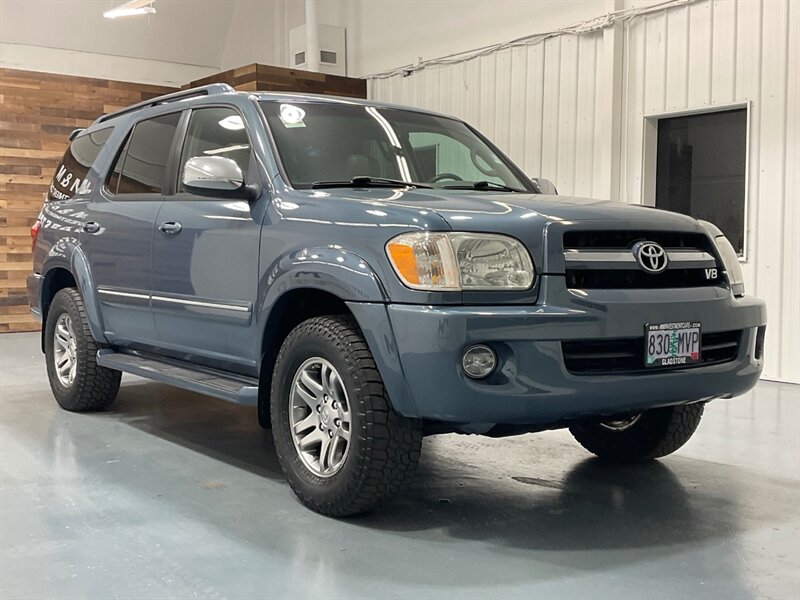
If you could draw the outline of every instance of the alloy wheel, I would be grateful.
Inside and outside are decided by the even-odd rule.
[[[315,475],[322,477],[329,477],[339,471],[344,464],[349,450],[352,430],[350,405],[340,374],[330,362],[320,357],[315,357],[305,360],[295,373],[290,390],[289,406],[290,428],[295,448],[304,465]]]
[[[601,422],[600,425],[605,428],[614,431],[623,431],[628,429],[634,425],[639,421],[641,414],[637,414],[626,419],[620,419]]]
[[[62,313],[57,320],[54,330],[54,350],[53,357],[56,375],[61,385],[65,387],[71,387],[74,381],[77,369],[77,340],[74,332],[72,320],[68,313]]]

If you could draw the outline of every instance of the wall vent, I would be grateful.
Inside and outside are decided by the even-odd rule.
[[[346,30],[340,27],[318,24],[319,44],[320,51],[319,58],[319,71],[323,73],[346,76]],[[308,50],[306,46],[306,26],[302,25],[289,30],[289,61],[294,68],[307,69],[308,60]]]

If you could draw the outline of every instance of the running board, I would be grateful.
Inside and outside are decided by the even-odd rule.
[[[108,349],[100,349],[97,355],[97,363],[102,366],[172,385],[181,388],[244,405],[256,406],[258,402],[258,381],[253,378],[231,376],[215,370],[205,369],[186,363],[179,364],[175,362],[134,354],[127,354]]]

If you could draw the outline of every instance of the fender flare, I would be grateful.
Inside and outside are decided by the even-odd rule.
[[[262,276],[259,285],[257,310],[264,324],[276,302],[285,294],[296,289],[316,289],[327,292],[346,302],[388,302],[388,297],[375,271],[358,255],[338,246],[326,246],[305,248],[288,253],[276,260]]]
[[[90,331],[94,339],[99,342],[107,342],[104,332],[102,314],[88,260],[78,242],[75,238],[61,238],[52,248],[42,267],[43,283],[40,294],[44,295],[47,288],[46,284],[48,275],[53,269],[59,268],[64,269],[72,274],[83,300]],[[43,298],[40,296],[40,306],[43,306]]]
[[[377,274],[361,257],[340,247],[329,246],[321,248],[308,248],[290,253],[278,259],[262,278],[259,289],[258,316],[260,329],[265,332],[272,315],[272,310],[285,295],[295,290],[310,289],[320,290],[335,296],[347,305],[362,330],[395,410],[405,415],[414,415],[416,411],[404,380],[386,308],[388,296]],[[262,356],[266,346],[261,347]]]

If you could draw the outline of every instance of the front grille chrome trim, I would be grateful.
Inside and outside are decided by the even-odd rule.
[[[570,268],[579,268],[582,263],[588,268],[596,268],[601,265],[607,268],[614,268],[627,269],[636,264],[636,259],[631,251],[591,251],[572,249],[565,249],[564,254],[565,260]],[[667,250],[669,264],[678,264],[682,268],[716,268],[716,262],[713,256],[707,252],[700,250]]]

